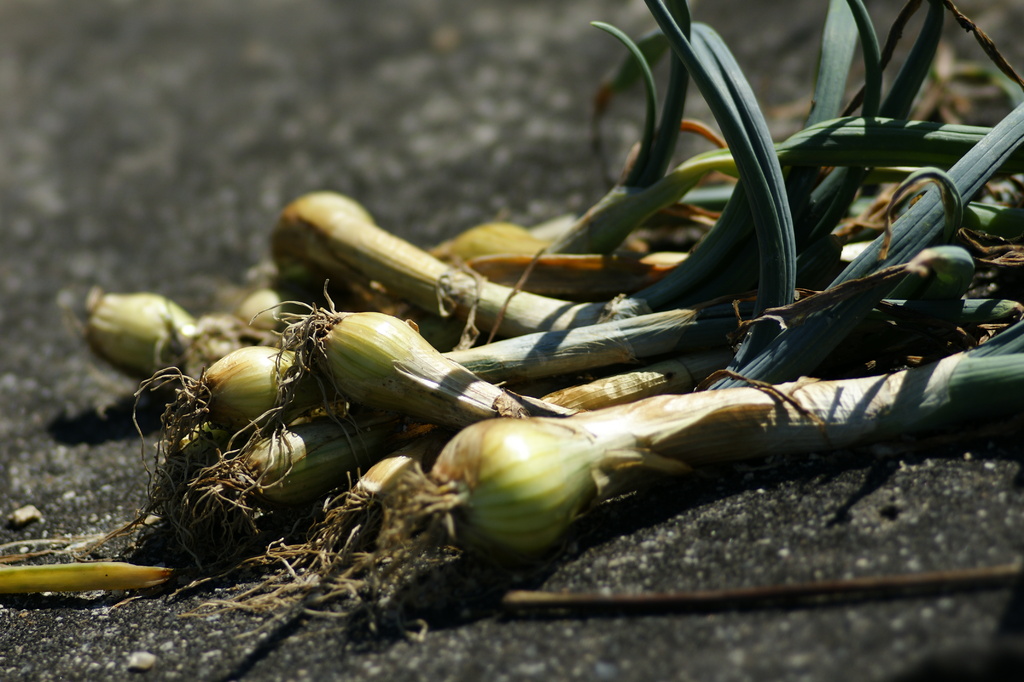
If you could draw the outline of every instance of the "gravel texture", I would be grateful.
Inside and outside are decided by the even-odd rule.
[[[141,406],[149,444],[141,446],[130,417],[134,384],[92,360],[70,320],[93,285],[112,291],[157,290],[197,312],[217,306],[263,256],[276,213],[291,199],[314,189],[333,188],[359,198],[384,226],[424,246],[498,215],[527,224],[586,207],[604,191],[601,173],[588,147],[588,106],[596,83],[621,54],[611,38],[586,26],[589,20],[610,21],[634,33],[653,25],[642,3],[605,0],[499,1],[157,0],[8,0],[0,6],[0,313],[6,344],[0,356],[0,517],[34,504],[43,517],[20,527],[0,526],[6,552],[34,546],[29,540],[103,532],[130,518],[144,499],[157,405]],[[536,575],[464,580],[436,585],[432,601],[415,614],[431,625],[420,641],[320,617],[278,620],[236,613],[184,615],[207,600],[236,593],[231,582],[123,603],[117,594],[0,596],[0,680],[176,679],[587,680],[809,680],[988,679],[1024,665],[1024,601],[1018,588],[712,613],[515,619],[500,615],[496,605],[506,587],[637,592],[733,587],[993,565],[1021,560],[1024,513],[1019,435],[1005,435],[919,449],[910,440],[889,447],[774,460],[716,470],[605,505],[579,523],[563,557]],[[824,2],[755,3],[724,0],[694,10],[726,37],[782,132],[791,106],[808,94]],[[1020,67],[1024,15],[1009,0],[962,4]],[[610,158],[622,158],[642,119],[639,98],[617,102],[605,128]],[[980,51],[950,25],[958,54],[980,60]],[[869,6],[883,27],[895,9],[877,1]],[[993,111],[968,112],[982,122]]]

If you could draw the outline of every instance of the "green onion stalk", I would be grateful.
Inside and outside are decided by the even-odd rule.
[[[419,491],[423,496],[443,499],[455,540],[466,548],[509,564],[547,557],[562,542],[573,520],[596,504],[632,488],[643,480],[685,473],[698,466],[777,454],[820,452],[896,437],[901,434],[943,428],[970,420],[1008,414],[1024,407],[1024,356],[960,353],[928,366],[881,376],[831,381],[804,380],[772,387],[742,387],[682,395],[665,395],[561,419],[489,420],[464,429],[444,448]]]
[[[473,318],[483,329],[497,328],[498,335],[506,336],[592,324],[609,317],[627,317],[651,310],[634,302],[613,307],[603,303],[577,304],[524,292],[515,293],[514,288],[492,283],[467,271],[443,262],[415,246],[387,232],[353,211],[351,199],[335,193],[319,192],[301,197],[284,209],[272,235],[271,249],[274,262],[281,271],[299,268],[315,271],[334,282],[356,280],[376,282],[394,297],[405,300],[421,309],[446,316],[454,314],[463,319]]]
[[[635,364],[644,359],[666,354],[688,352],[706,348],[726,348],[729,334],[736,330],[738,323],[734,315],[724,316],[705,314],[693,309],[682,309],[642,315],[623,320],[615,320],[561,331],[537,332],[468,349],[452,351],[444,355],[489,381],[520,381],[576,373],[616,364]]]
[[[582,384],[568,387],[547,394],[542,398],[547,402],[574,410],[594,410],[632,402],[657,395],[687,393],[695,389],[698,384],[713,373],[726,367],[732,358],[732,353],[727,347],[691,353],[680,357],[653,363],[636,370],[614,374]]]
[[[0,567],[0,594],[55,592],[77,592],[103,590],[137,590],[155,587],[169,580],[174,574],[174,570],[164,567],[139,565],[112,561],[102,561],[26,566]]]
[[[318,310],[291,326],[286,333],[285,344],[298,352],[302,365],[320,376],[342,396],[354,403],[375,409],[396,412],[424,422],[457,428],[485,419],[497,417],[523,417],[532,414],[544,415],[567,414],[567,411],[531,398],[518,396],[481,379],[461,365],[438,352],[409,324],[392,316],[377,312],[340,313]]]

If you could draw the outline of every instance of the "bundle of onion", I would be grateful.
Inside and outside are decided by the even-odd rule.
[[[180,546],[190,552],[200,563],[220,564],[244,555],[261,531],[260,520],[278,511],[310,504],[334,489],[347,489],[353,480],[392,450],[396,429],[396,418],[376,413],[340,421],[327,416],[275,429],[267,436],[256,434],[239,445],[231,444],[223,431],[207,426],[202,427],[175,452],[168,455],[159,470],[150,496],[151,510],[167,521]]]
[[[805,380],[773,387],[746,387],[683,395],[662,396],[561,419],[491,420],[464,429],[444,448],[423,487],[423,496],[447,499],[452,517],[456,541],[467,547],[506,562],[542,557],[560,543],[573,519],[597,503],[636,484],[636,474],[684,473],[692,466],[777,454],[822,451],[888,438],[904,433],[946,427],[965,420],[1009,414],[1024,406],[1024,356],[968,354],[954,355],[932,365],[883,376],[833,381]]]
[[[441,261],[406,241],[381,229],[354,207],[359,205],[348,198],[331,192],[316,192],[295,200],[283,211],[271,237],[272,257],[279,270],[285,272],[297,269],[318,273],[334,282],[351,281],[376,282],[390,294],[429,312],[453,313],[465,319],[472,314],[480,328],[492,329],[496,325],[501,336],[513,336],[542,330],[561,329],[590,324],[609,317],[622,318],[650,311],[643,302],[627,298],[613,306],[602,303],[578,304],[524,292],[513,295],[515,289],[487,281]]]
[[[536,400],[514,395],[479,378],[471,372],[438,352],[407,323],[389,315],[373,312],[351,313],[333,313],[320,309],[288,329],[285,345],[298,348],[303,366],[311,367],[330,381],[339,393],[353,402],[377,409],[393,411],[430,423],[458,428],[485,419],[502,416],[521,417],[531,414],[555,415],[567,413]]]
[[[253,436],[251,431],[243,435],[239,432],[273,423],[286,424],[296,417],[324,404],[322,393],[311,377],[300,377],[290,371],[294,362],[294,353],[263,346],[251,346],[234,351],[215,363],[196,380],[186,376],[171,376],[181,382],[175,399],[167,406],[163,418],[165,429],[159,447],[158,464],[150,489],[150,509],[177,526],[183,535],[191,535],[189,518],[195,514],[183,497],[193,493],[199,479],[216,479],[214,472],[225,461],[233,459],[237,449]]]
[[[261,560],[287,562],[291,570],[270,575],[260,586],[239,597],[249,611],[280,611],[283,605],[306,600],[316,591],[315,603],[323,603],[340,595],[352,595],[372,573],[376,580],[398,554],[398,550],[387,553],[387,561],[378,565],[384,502],[400,486],[406,474],[424,462],[432,462],[450,436],[446,430],[425,425],[399,430],[392,429],[395,420],[378,414],[358,417],[332,429],[324,423],[297,426],[277,441],[269,439],[249,449],[236,460],[247,467],[240,472],[258,502],[265,503],[273,496],[272,513],[289,513],[280,503],[290,504],[308,497],[309,489],[297,499],[289,492],[286,500],[278,495],[294,485],[300,489],[321,485],[313,480],[336,466],[327,460],[347,462],[352,470],[335,486],[343,492],[316,505],[316,516],[295,545],[288,542],[288,536],[260,549],[266,550]],[[226,521],[238,522],[240,508],[224,508]],[[348,433],[348,447],[335,437],[342,426]],[[263,471],[262,487],[251,481],[257,470]],[[240,481],[222,481],[232,487]],[[322,441],[315,433],[323,427]],[[289,453],[287,442],[297,446]],[[269,482],[285,472],[275,484]],[[252,466],[254,457],[263,461]],[[297,574],[307,578],[296,582]],[[340,468],[328,476],[341,474]],[[337,449],[334,457],[326,452]],[[379,460],[380,453],[391,451]],[[300,527],[288,524],[293,531]],[[235,546],[227,543],[229,552]],[[211,526],[212,532],[222,532]]]

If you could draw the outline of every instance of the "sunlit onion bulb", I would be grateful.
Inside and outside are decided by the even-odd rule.
[[[94,290],[89,296],[85,336],[87,342],[95,354],[126,374],[139,378],[148,378],[158,371],[180,362],[196,336],[196,320],[182,308],[166,297],[151,293],[111,294]]]
[[[379,409],[395,411],[427,422],[458,427],[500,415],[495,404],[508,397],[503,390],[481,379],[457,363],[443,356],[405,322],[386,314],[372,312],[327,314],[329,329],[323,336],[320,363],[340,391],[354,402]]]
[[[567,420],[545,419],[489,420],[464,429],[445,447],[431,471],[432,477],[440,484],[454,484],[459,500],[455,513],[456,539],[460,544],[504,562],[541,557],[559,544],[573,520],[602,496],[606,482],[601,467],[617,446],[628,447],[635,442],[626,434],[621,437],[601,438]]]
[[[209,419],[229,427],[240,428],[256,421],[278,405],[279,391],[283,379],[294,361],[294,353],[263,346],[250,346],[233,351],[210,366],[203,376],[203,381],[210,393],[209,404]],[[293,398],[285,408],[288,413],[296,416],[322,403],[324,397],[315,382],[305,378],[297,386]]]

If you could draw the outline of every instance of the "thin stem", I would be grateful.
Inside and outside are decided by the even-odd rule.
[[[702,612],[741,609],[787,607],[882,597],[913,596],[963,590],[995,589],[1013,586],[1021,577],[1022,564],[1014,563],[994,566],[907,574],[872,576],[837,580],[738,588],[643,594],[557,593],[537,591],[509,591],[501,603],[507,612],[518,614],[527,612],[568,611],[581,614],[617,612],[641,613]]]

